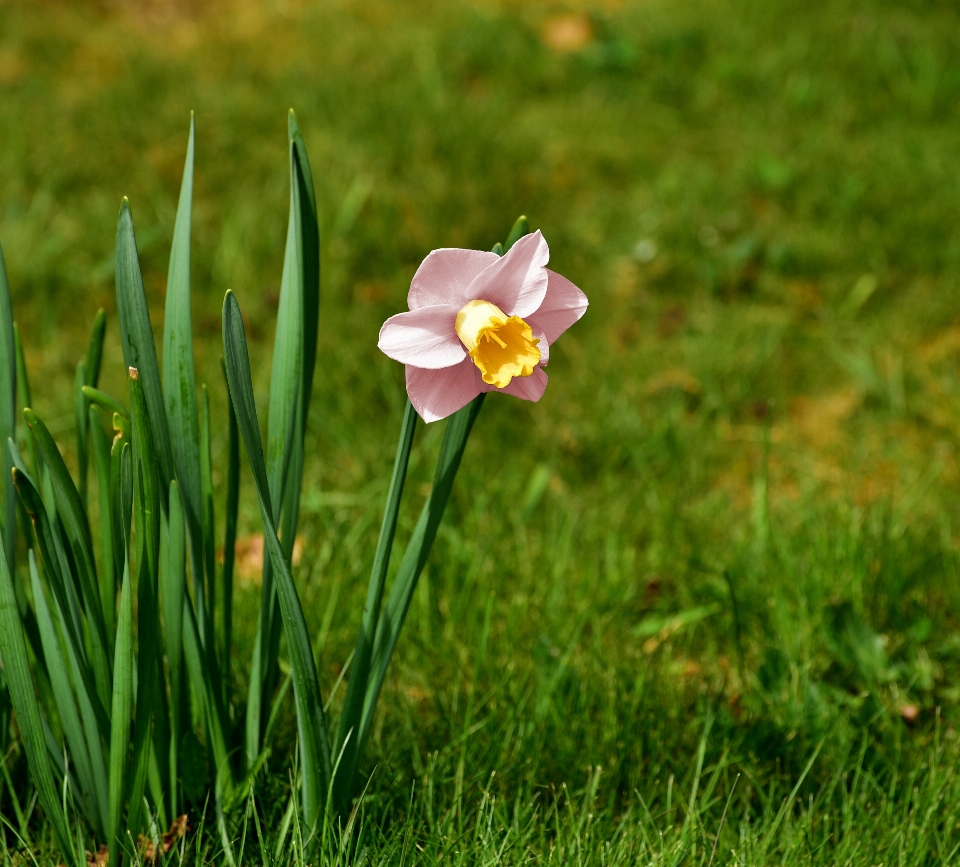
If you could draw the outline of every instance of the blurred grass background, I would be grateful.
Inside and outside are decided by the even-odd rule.
[[[957,575],[960,393],[960,17],[947,0],[831,0],[814,8],[781,0],[667,0],[215,2],[2,2],[0,6],[0,229],[38,410],[70,450],[73,370],[98,305],[114,319],[113,244],[119,197],[131,197],[147,290],[158,324],[190,110],[198,117],[193,269],[198,366],[221,415],[219,307],[227,287],[238,293],[259,360],[269,361],[286,219],[285,109],[296,108],[317,179],[323,247],[320,351],[305,504],[301,589],[322,650],[321,671],[332,687],[355,633],[402,405],[402,369],[376,351],[379,324],[404,306],[409,279],[427,251],[442,246],[490,247],[523,212],[551,243],[552,263],[591,297],[589,314],[552,350],[550,386],[539,405],[494,397],[484,409],[392,670],[371,755],[367,808],[386,851],[413,834],[425,863],[491,821],[491,847],[569,861],[575,842],[583,859],[705,860],[718,835],[720,858],[869,862],[897,852],[905,864],[944,860],[957,843],[960,582]],[[440,424],[419,439],[404,526],[408,533],[427,486]],[[264,811],[282,809],[288,756],[276,752],[264,786]],[[123,395],[120,343],[110,331],[104,387]],[[238,597],[238,626],[251,642],[258,592],[251,583]],[[253,507],[243,514],[247,534],[257,531]],[[263,393],[269,365],[254,369]]]

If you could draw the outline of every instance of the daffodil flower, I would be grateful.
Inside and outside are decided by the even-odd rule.
[[[551,344],[584,314],[589,302],[583,292],[564,277],[546,268],[550,249],[539,231],[522,237],[503,257],[485,251],[450,248],[434,250],[426,257],[414,275],[408,295],[409,311],[390,317],[381,328],[378,346],[388,357],[405,364],[407,393],[414,407],[425,422],[437,421],[459,410],[482,392],[499,391],[530,401],[539,401],[547,384],[546,366]]]

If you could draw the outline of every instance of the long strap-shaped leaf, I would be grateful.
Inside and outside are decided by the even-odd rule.
[[[170,435],[161,384],[155,344],[143,284],[129,202],[124,198],[121,205],[116,234],[116,283],[119,321],[124,359],[127,367],[137,369],[143,388],[150,417],[162,482],[161,503],[166,509],[167,486],[174,475]]]
[[[302,767],[302,798],[305,820],[311,829],[315,827],[330,786],[331,765],[320,687],[309,635],[298,595],[272,519],[273,514],[253,393],[247,345],[240,309],[233,293],[228,292],[224,301],[223,316],[224,353],[230,393],[254,478],[264,529],[265,543],[275,570],[280,609],[288,641],[298,719],[298,729]]]
[[[299,480],[289,479],[290,468],[302,473],[302,427],[303,323],[304,319],[302,210],[306,203],[302,202],[296,148],[290,141],[290,200],[288,226],[272,364],[267,423],[266,467],[274,527],[280,529],[286,495]],[[261,728],[264,722],[265,698],[273,690],[278,673],[277,661],[280,629],[272,561],[265,557],[261,590],[261,604],[254,666],[260,677],[252,681],[249,697],[247,744],[248,763],[252,763],[261,746]],[[284,534],[283,545],[288,558],[294,540],[292,534]]]
[[[76,417],[76,428],[78,451],[79,477],[79,489],[82,500],[86,503],[87,489],[89,443],[88,436],[88,420],[89,399],[84,388],[95,388],[98,383],[106,326],[105,310],[101,309],[97,312],[92,329],[85,361],[78,363],[75,393]]]
[[[66,636],[70,644],[99,726],[100,732],[105,736],[109,731],[109,723],[104,704],[100,696],[98,682],[87,661],[79,603],[73,585],[69,579],[69,566],[63,546],[51,522],[33,481],[21,465],[14,469],[13,480],[21,501],[33,526],[38,548],[51,586],[63,616]],[[14,461],[20,461],[18,453]]]
[[[482,394],[452,416],[448,421],[436,467],[433,486],[407,547],[377,629],[363,714],[358,735],[358,750],[362,750],[368,736],[378,696],[417,583],[433,544],[472,428],[486,396]]]
[[[185,595],[186,543],[182,502],[177,481],[172,481],[170,486],[167,556],[161,575],[161,596],[164,619],[164,634],[170,684],[170,721],[169,768],[170,791],[168,795],[171,815],[179,815],[178,779],[179,771],[177,759],[179,748],[183,710],[184,686],[182,670],[183,654],[183,611]]]
[[[0,531],[0,543],[12,572],[14,560],[15,540],[16,501],[11,479],[12,462],[5,445],[8,439],[16,440],[16,361],[14,327],[8,281],[2,247],[0,247]]]
[[[219,596],[221,607],[221,654],[223,699],[224,705],[228,705],[230,698],[229,690],[231,681],[232,607],[235,555],[239,501],[240,444],[236,416],[232,402],[228,400],[228,431],[229,435],[228,452],[227,486],[224,540],[224,559],[221,573],[222,587]],[[224,369],[224,379],[226,383],[226,374]]]
[[[138,637],[136,721],[134,732],[133,763],[128,829],[135,839],[139,828],[143,794],[150,755],[153,717],[159,710],[159,630],[158,603],[159,547],[161,526],[160,513],[160,483],[153,431],[143,386],[136,369],[131,369],[129,373],[133,427],[134,510],[136,522],[137,555]]]
[[[202,580],[199,573],[204,564],[203,556],[204,544],[200,479],[201,465],[197,399],[192,336],[190,263],[195,127],[192,113],[190,130],[169,262],[163,338],[163,373],[165,405],[168,417],[171,448],[183,499],[184,512],[190,540],[191,562],[197,584]],[[197,597],[201,634],[206,635],[213,612],[208,610],[205,592]],[[207,581],[212,583],[212,576],[207,576]]]
[[[305,144],[299,129],[293,109],[288,114],[288,133],[293,146],[294,166],[296,170],[295,178],[299,189],[299,204],[302,264],[303,320],[302,400],[305,408],[309,407],[315,370],[320,294],[320,249],[319,224],[314,182]],[[307,420],[305,416],[302,421],[305,430]]]
[[[45,425],[31,409],[25,409],[24,415],[50,476],[58,515],[63,525],[78,574],[84,607],[91,625],[91,660],[101,699],[105,704],[110,691],[109,659],[110,655],[98,584],[90,529],[83,503],[56,444]]]
[[[93,777],[93,766],[70,681],[67,661],[64,657],[32,552],[29,556],[29,570],[34,601],[43,649],[44,661],[50,680],[51,689],[73,768],[79,782],[84,800],[98,808],[86,816],[101,836],[106,830],[106,803],[102,803],[103,813],[99,813],[98,792]]]
[[[372,568],[360,631],[352,662],[349,683],[340,719],[334,753],[339,756],[333,791],[338,811],[342,814],[346,811],[351,796],[356,764],[359,728],[369,681],[370,664],[373,653],[375,632],[379,618],[384,589],[409,459],[418,416],[408,399],[406,407],[380,534]]]
[[[288,117],[290,144],[290,202],[287,235],[269,395],[266,466],[274,523],[280,530],[285,557],[289,560],[296,537],[302,485],[304,442],[315,364],[319,302],[319,235],[314,186],[305,146],[292,109]],[[266,557],[264,564],[258,631],[247,702],[247,765],[254,763],[260,750],[266,706],[265,698],[274,688],[278,672],[277,659],[280,631],[271,561]]]
[[[135,698],[134,671],[132,590],[130,585],[129,562],[125,557],[121,589],[114,658],[113,687],[111,706],[111,721],[109,776],[109,817],[108,840],[110,864],[120,864],[119,857],[124,842],[121,835],[124,796],[128,786],[127,779],[128,753],[130,738],[130,723]],[[122,451],[129,451],[129,445],[125,445]]]
[[[113,534],[110,499],[110,446],[100,420],[99,411],[96,407],[90,406],[88,411],[91,449],[94,459],[95,472],[97,479],[100,520],[101,559],[100,582],[101,603],[107,635],[113,635],[115,631],[115,616],[117,577],[115,547],[118,543]]]
[[[16,368],[18,399],[18,408],[21,412],[25,408],[31,406],[29,379],[27,373],[22,341],[18,325],[14,322],[14,336],[16,360]],[[40,459],[32,437],[27,437],[27,444],[31,459],[37,478],[41,477],[41,468]]]
[[[39,705],[34,689],[12,578],[5,555],[0,549],[0,648],[7,684],[17,718],[31,776],[42,807],[52,827],[63,856],[70,865],[83,867],[83,860],[75,848],[57,790],[52,767],[48,754]]]

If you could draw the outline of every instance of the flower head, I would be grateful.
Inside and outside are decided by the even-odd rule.
[[[550,345],[585,313],[588,303],[585,294],[564,277],[546,268],[550,250],[539,231],[520,238],[506,255],[466,249],[438,249],[429,254],[414,275],[408,295],[409,311],[389,318],[381,328],[378,346],[388,357],[405,364],[407,393],[414,407],[426,422],[441,419],[460,409],[483,391],[502,391],[532,402],[540,399],[547,383],[546,367]]]

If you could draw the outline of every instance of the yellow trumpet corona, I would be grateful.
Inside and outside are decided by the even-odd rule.
[[[531,326],[518,316],[506,316],[498,306],[483,300],[474,300],[469,302],[457,313],[455,326],[457,334],[482,376],[483,381],[498,388],[505,388],[515,376],[523,377],[531,375],[542,357],[538,347],[539,339],[533,337]]]

